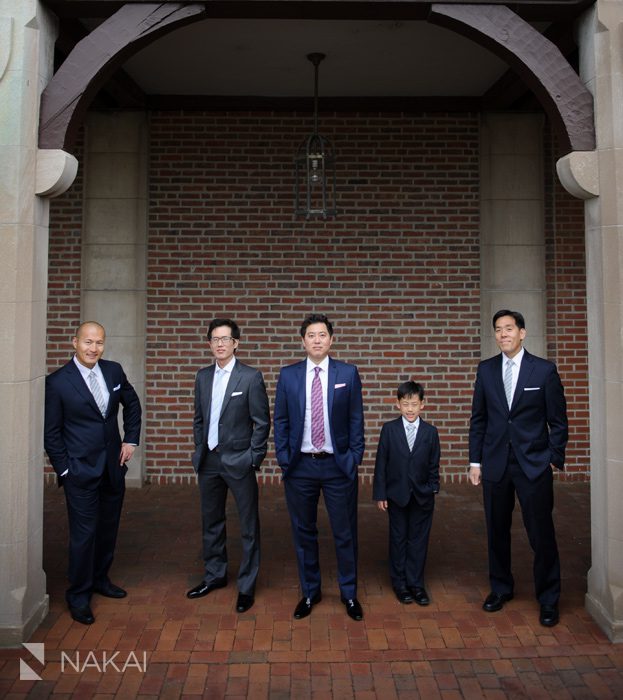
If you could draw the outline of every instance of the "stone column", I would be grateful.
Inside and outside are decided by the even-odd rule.
[[[587,200],[585,205],[587,261],[587,303],[588,313],[591,461],[591,504],[592,564],[588,576],[587,609],[612,641],[623,641],[623,432],[622,428],[623,400],[623,202],[623,3],[618,0],[598,0],[583,18],[579,28],[581,76],[595,97],[598,181],[599,197]]]
[[[535,354],[546,357],[545,328],[546,309],[545,298],[545,250],[544,227],[543,152],[543,117],[539,115],[501,114],[486,113],[481,116],[481,324],[482,331],[481,346],[482,358],[487,357],[499,352],[494,340],[491,318],[501,307],[519,311],[525,316],[527,329],[526,347]]]
[[[0,470],[2,474],[0,493],[0,646],[16,646],[28,638],[47,613],[46,579],[42,567],[43,484],[43,419],[46,335],[48,228],[49,202],[35,196],[39,95],[51,75],[56,27],[52,18],[37,0],[0,0],[0,175]]]
[[[121,362],[144,407],[145,401],[146,257],[147,203],[147,122],[145,114],[139,112],[109,113],[91,112],[86,120],[85,169],[82,318],[100,322],[107,331],[105,357]],[[130,463],[126,480],[127,486],[141,486],[144,477],[142,450],[140,446]]]

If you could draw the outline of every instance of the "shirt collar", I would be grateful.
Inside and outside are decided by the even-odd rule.
[[[313,371],[316,366],[320,367],[324,372],[328,372],[329,362],[329,356],[326,356],[318,365],[308,358],[307,359],[307,363],[306,370],[308,373]]]
[[[231,373],[233,370],[236,360],[235,355],[226,366],[222,368],[215,361],[215,371],[219,370]]]
[[[402,416],[403,427],[406,429],[410,425],[414,426],[416,430],[419,428],[420,421],[420,417],[418,416],[415,421],[411,423]]]
[[[103,378],[103,376],[99,363],[96,363],[93,368],[89,368],[81,364],[74,354],[73,359],[74,363],[80,372],[83,378],[87,379],[91,371],[95,372],[96,375]]]
[[[525,350],[524,351],[523,345],[520,350],[518,352],[513,358],[509,358],[505,353],[502,353],[505,361],[503,364],[505,364],[506,361],[510,359],[517,367],[519,367],[523,358]]]

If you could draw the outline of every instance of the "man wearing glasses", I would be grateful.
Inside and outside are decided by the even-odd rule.
[[[202,517],[204,576],[200,584],[187,592],[187,598],[196,599],[227,585],[226,518],[226,501],[228,489],[232,491],[238,510],[242,542],[242,555],[238,575],[237,612],[243,613],[252,607],[260,559],[260,543],[257,482],[255,474],[266,455],[270,423],[269,401],[261,372],[237,360],[235,354],[239,344],[240,329],[234,321],[227,319],[214,319],[208,327],[208,340],[216,362],[198,371],[195,384],[195,411],[193,424],[195,451],[191,460],[198,475]]]

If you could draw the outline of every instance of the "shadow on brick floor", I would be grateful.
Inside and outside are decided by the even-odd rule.
[[[62,491],[50,486],[45,488],[44,561],[50,597],[50,614],[30,641],[45,643],[45,662],[43,666],[24,650],[0,650],[0,697],[15,698],[289,698],[424,698],[623,698],[623,645],[611,645],[584,610],[586,576],[590,563],[589,484],[556,483],[556,519],[562,563],[563,587],[560,624],[551,630],[540,626],[531,578],[532,559],[517,509],[514,526],[515,599],[495,615],[481,611],[482,601],[488,592],[484,522],[479,490],[465,484],[446,484],[437,500],[427,571],[427,585],[432,601],[430,607],[402,606],[395,600],[388,577],[386,516],[373,505],[369,486],[361,487],[359,511],[359,596],[366,614],[362,623],[351,622],[339,601],[332,541],[323,507],[319,519],[324,598],[307,619],[295,621],[291,614],[300,596],[289,526],[281,485],[261,486],[262,564],[254,608],[239,616],[235,611],[235,581],[240,551],[237,518],[230,498],[228,512],[229,586],[193,602],[184,593],[201,579],[199,503],[196,487],[187,485],[151,486],[127,492],[116,559],[112,579],[129,590],[129,597],[120,601],[93,597],[95,624],[87,628],[72,621],[64,606],[67,524]],[[19,681],[19,659],[26,660],[43,679],[39,681]]]

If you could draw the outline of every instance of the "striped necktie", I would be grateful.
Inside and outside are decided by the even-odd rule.
[[[512,391],[512,385],[513,381],[512,370],[514,363],[512,360],[507,360],[506,365],[504,376],[504,387],[508,405],[510,409],[512,401],[513,392]]]
[[[104,418],[105,416],[107,407],[95,372],[91,370],[88,375],[90,388],[92,394],[101,413]]]
[[[314,367],[315,375],[312,381],[311,390],[311,441],[314,448],[320,451],[324,445],[325,434],[324,433],[323,400],[322,387],[319,374],[322,369],[319,367]]]
[[[406,432],[409,449],[412,452],[415,440],[415,426],[412,424],[408,424],[406,427]]]

